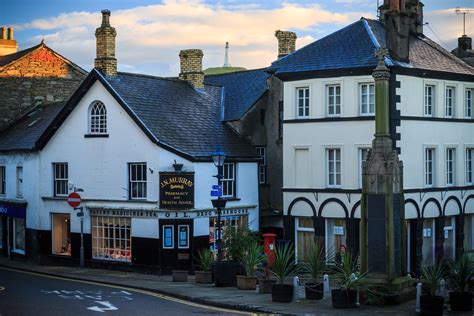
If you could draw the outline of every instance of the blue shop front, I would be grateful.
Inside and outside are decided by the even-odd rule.
[[[0,203],[0,252],[2,256],[14,258],[17,257],[24,258],[25,254],[26,210],[27,202],[19,202],[2,200]]]

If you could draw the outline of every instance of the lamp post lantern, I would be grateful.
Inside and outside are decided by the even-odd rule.
[[[216,245],[218,254],[217,255],[218,261],[222,261],[221,232],[221,209],[225,207],[226,201],[222,199],[220,195],[216,198],[218,199],[213,199],[212,202],[213,206],[217,209],[217,238]],[[221,191],[222,191],[222,179],[223,177],[222,172],[223,166],[227,156],[223,151],[217,150],[211,154],[212,159],[217,169],[218,173],[213,177],[216,177]]]

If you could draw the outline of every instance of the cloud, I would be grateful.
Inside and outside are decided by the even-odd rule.
[[[207,4],[200,0],[167,0],[160,4],[132,8],[112,12],[111,23],[117,30],[117,56],[120,68],[124,70],[135,69],[141,72],[175,76],[178,72],[178,54],[180,49],[191,48],[201,48],[204,52],[204,67],[222,66],[223,60],[224,42],[229,41],[231,46],[231,63],[235,66],[254,68],[267,66],[274,60],[277,52],[277,43],[273,32],[278,29],[295,31],[305,35],[297,40],[297,47],[301,47],[315,40],[310,34],[319,33],[322,26],[341,27],[369,14],[362,12],[353,12],[345,14],[332,12],[316,4],[304,5],[285,3],[271,9],[264,9],[256,4],[237,5]],[[50,18],[34,20],[26,24],[16,26],[17,30],[34,30],[39,34],[29,39],[29,45],[37,44],[43,37],[48,45],[66,57],[87,69],[91,69],[95,55],[95,28],[100,25],[101,17],[100,12],[69,12]]]

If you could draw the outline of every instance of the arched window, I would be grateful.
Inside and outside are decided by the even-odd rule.
[[[106,109],[105,105],[101,102],[100,101],[96,101],[91,105],[90,110],[90,133],[95,134],[103,134],[107,133],[107,120]]]

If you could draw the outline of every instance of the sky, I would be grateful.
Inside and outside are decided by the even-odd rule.
[[[95,56],[95,29],[100,25],[102,8],[111,10],[111,25],[117,29],[117,42],[116,53],[119,71],[142,73],[163,76],[176,76],[179,72],[179,49],[200,48],[204,53],[204,68],[223,66],[225,41],[230,43],[230,61],[232,65],[250,69],[266,67],[277,57],[277,43],[274,33],[277,29],[294,31],[298,34],[297,49],[302,47],[364,17],[377,18],[377,0],[290,0],[284,1],[268,0],[264,1],[248,0],[167,0],[160,1],[138,0],[0,0],[0,26],[13,26],[20,50],[39,44],[43,38],[48,46],[88,71],[92,69]],[[456,15],[455,8],[459,7],[473,10],[466,17],[466,33],[474,38],[474,0],[425,0],[425,34],[449,50],[456,47],[458,38],[462,33],[462,16]]]

